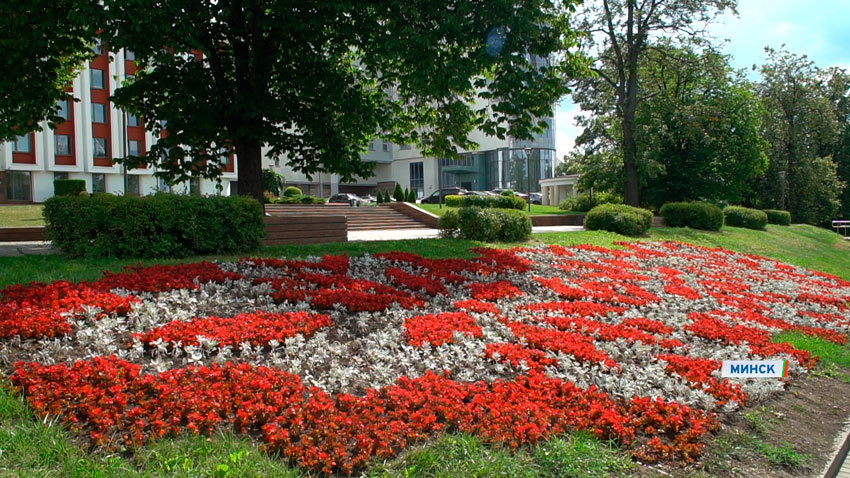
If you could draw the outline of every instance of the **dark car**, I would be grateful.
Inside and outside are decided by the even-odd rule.
[[[365,201],[356,195],[348,193],[337,193],[339,194],[332,195],[327,201],[328,204],[335,203],[341,203],[348,204],[352,206],[358,206]]]
[[[435,191],[430,195],[423,198],[420,202],[424,204],[436,204],[440,202],[440,197],[441,195],[444,203],[445,200],[445,196],[452,195],[465,195],[469,193],[466,189],[457,187],[451,187],[449,188],[443,188],[441,192]]]
[[[531,193],[529,194],[529,198],[528,200],[533,204],[541,205],[542,203],[542,193]]]

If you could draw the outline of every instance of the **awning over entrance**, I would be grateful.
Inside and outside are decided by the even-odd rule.
[[[572,197],[576,195],[576,184],[581,175],[576,174],[555,178],[543,179],[539,181],[541,187],[542,197],[542,201],[544,205],[558,205],[560,202],[568,197]]]

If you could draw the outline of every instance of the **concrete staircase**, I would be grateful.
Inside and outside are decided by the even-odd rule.
[[[304,215],[344,215],[347,219],[348,231],[361,231],[391,229],[410,229],[429,228],[426,224],[386,205],[378,206],[371,206],[351,207],[347,205],[327,204],[322,205],[298,204],[274,204],[265,206],[266,212],[273,216]]]

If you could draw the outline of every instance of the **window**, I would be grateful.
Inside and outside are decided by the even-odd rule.
[[[238,181],[231,181],[229,182],[230,188],[230,196],[234,196],[238,195]]]
[[[92,193],[104,193],[106,190],[106,175],[101,173],[92,174]]]
[[[422,161],[410,163],[409,167],[410,179],[410,188],[416,191],[417,198],[422,198],[424,194],[424,165]]]
[[[140,196],[140,180],[139,176],[135,175],[127,175],[127,194],[134,196]]]
[[[32,181],[30,172],[16,171],[6,171],[6,198],[11,201],[32,201]]]
[[[91,69],[91,87],[97,89],[104,89],[104,71],[100,69]]]
[[[126,49],[124,50],[124,54],[125,60],[135,61],[135,56],[134,52],[128,49]]]
[[[369,142],[368,149],[370,151],[375,151],[375,141],[373,140]]]
[[[200,178],[196,177],[191,177],[189,183],[190,195],[199,195],[201,194],[200,189]]]
[[[92,103],[92,123],[106,123],[106,105],[101,103]]]
[[[54,181],[59,180],[65,180],[69,179],[69,176],[67,172],[55,172],[54,175]]]
[[[95,43],[92,48],[93,52],[97,55],[102,55],[103,53],[102,41],[98,38],[99,39],[96,39]]]
[[[160,177],[159,179],[158,177],[158,190],[161,192],[171,192],[171,187],[167,180],[164,178]]]
[[[138,117],[134,115],[127,113],[127,118],[128,126],[134,127],[138,127],[140,124]]]
[[[22,136],[18,136],[12,144],[12,148],[13,152],[24,153],[32,153],[30,135],[24,135]]]
[[[57,115],[65,120],[68,120],[70,115],[69,110],[68,100],[60,100],[57,102],[58,110]]]
[[[403,145],[399,145],[399,150],[411,150],[411,145],[409,144],[401,144]]]
[[[93,138],[93,152],[94,157],[108,157],[107,152],[107,139],[103,138]]]
[[[140,142],[135,140],[130,140],[129,143],[129,155],[132,156],[140,156]]]
[[[383,141],[382,144],[382,151],[387,152],[391,151],[390,150],[389,146],[389,142],[385,141]]]
[[[71,139],[69,135],[54,135],[55,143],[55,155],[64,156],[71,156]]]

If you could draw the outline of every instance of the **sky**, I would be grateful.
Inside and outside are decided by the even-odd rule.
[[[770,46],[777,49],[784,43],[787,50],[795,54],[805,54],[819,67],[839,66],[850,70],[850,0],[738,0],[738,16],[725,14],[709,27],[709,34],[719,41],[727,40],[722,51],[732,56],[731,63],[734,68],[751,68],[754,64],[758,66],[765,62],[764,46]],[[557,106],[555,114],[557,158],[561,158],[573,148],[575,139],[582,130],[574,124],[574,119],[581,111],[567,97]]]

